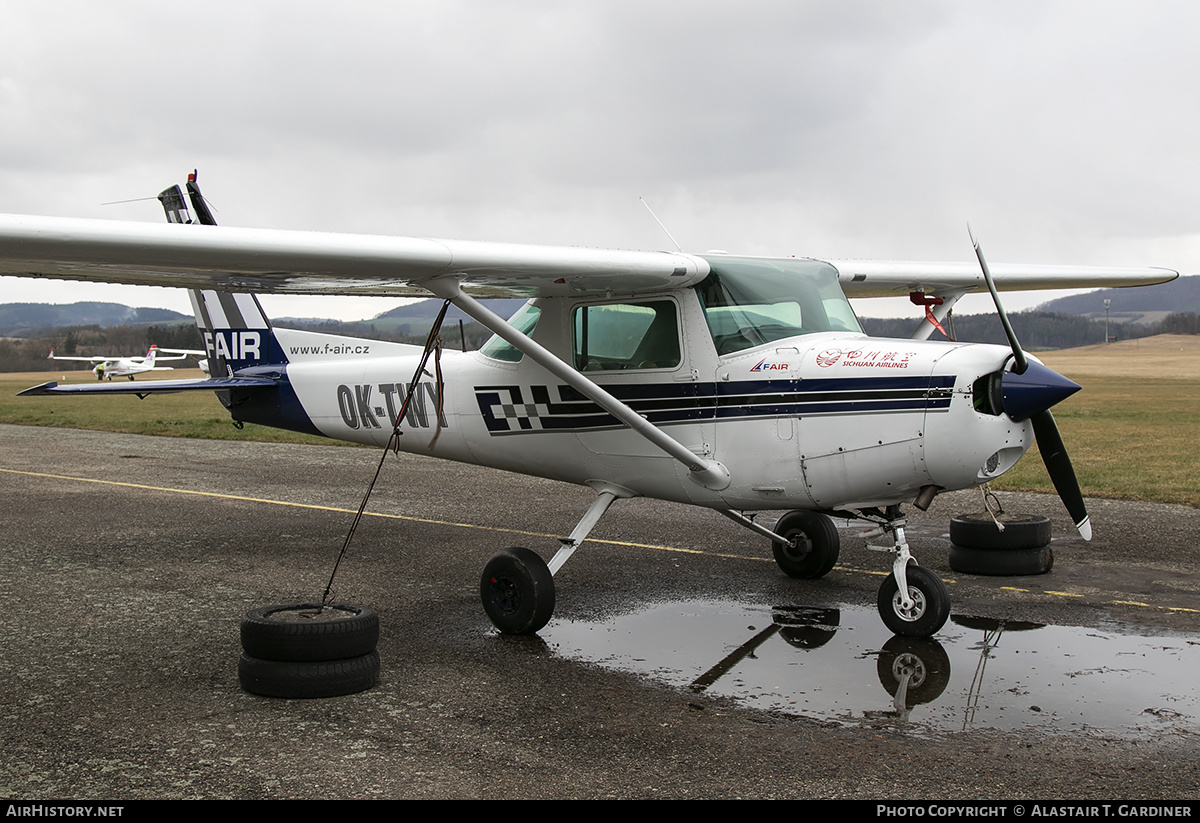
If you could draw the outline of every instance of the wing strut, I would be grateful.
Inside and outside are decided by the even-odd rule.
[[[456,278],[436,278],[423,285],[436,295],[449,300],[457,307],[485,327],[515,347],[561,380],[587,397],[627,426],[686,467],[695,481],[712,491],[727,488],[730,481],[729,471],[721,463],[701,458],[592,381],[488,309],[472,297],[463,292]]]
[[[969,292],[964,289],[959,289],[938,293],[932,297],[927,296],[923,289],[910,293],[910,299],[915,305],[925,306],[926,315],[916,329],[910,334],[910,339],[924,340],[929,339],[935,329],[943,332],[949,339],[953,339],[940,324],[945,322],[951,310],[961,297]]]

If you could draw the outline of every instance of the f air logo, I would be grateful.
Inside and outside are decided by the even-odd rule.
[[[227,361],[238,362],[247,360],[258,361],[263,358],[261,333],[257,331],[242,331],[223,330],[211,332],[204,332],[204,343],[210,357]]]
[[[392,428],[408,394],[406,385],[398,383],[339,385],[337,389],[337,400],[340,416],[349,429]],[[405,425],[411,428],[430,428],[432,423],[448,429],[448,424],[439,400],[436,386],[431,382],[419,383],[412,396],[405,414]]]

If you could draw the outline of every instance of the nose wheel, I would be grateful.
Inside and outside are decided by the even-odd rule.
[[[879,589],[877,603],[880,615],[885,625],[896,635],[916,637],[930,637],[942,628],[948,618],[950,610],[950,598],[948,590],[942,580],[931,572],[914,564],[908,564],[904,571],[907,597],[903,596],[895,574],[889,575]]]
[[[868,544],[868,549],[893,553],[892,573],[885,579],[878,592],[877,603],[879,613],[885,625],[896,635],[908,637],[931,637],[943,627],[949,617],[950,607],[950,594],[943,581],[935,574],[919,566],[911,554],[905,534],[905,522],[897,505],[884,512],[871,509],[872,519],[879,525],[861,536],[869,538],[888,533],[892,535],[892,545],[888,547]]]

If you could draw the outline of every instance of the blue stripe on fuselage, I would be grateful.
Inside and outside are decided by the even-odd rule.
[[[872,378],[836,378],[672,384],[629,384],[605,385],[607,391],[653,423],[675,423],[711,419],[905,411],[943,411],[948,409],[955,376],[891,377]],[[621,426],[618,421],[572,387],[495,385],[474,387],[479,408],[489,432],[499,434],[545,430],[574,431]]]

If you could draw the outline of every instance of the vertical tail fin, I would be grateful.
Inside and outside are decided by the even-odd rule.
[[[226,376],[247,367],[286,364],[287,360],[275,339],[270,323],[256,296],[252,294],[219,292],[212,290],[189,290],[197,325],[201,333],[208,356],[209,373],[213,376]]]
[[[177,184],[161,192],[157,197],[164,208],[168,223],[191,224],[193,221],[189,213],[181,191]]]
[[[253,366],[286,364],[287,360],[275,339],[269,321],[256,296],[252,294],[219,292],[214,290],[188,290],[197,324],[201,333],[208,356],[208,372],[213,377],[227,376],[238,370]],[[169,223],[193,224],[181,188],[176,185],[161,192],[158,197],[164,208]],[[197,171],[188,175],[187,187],[188,197],[201,225],[216,225],[216,221],[198,186]]]

